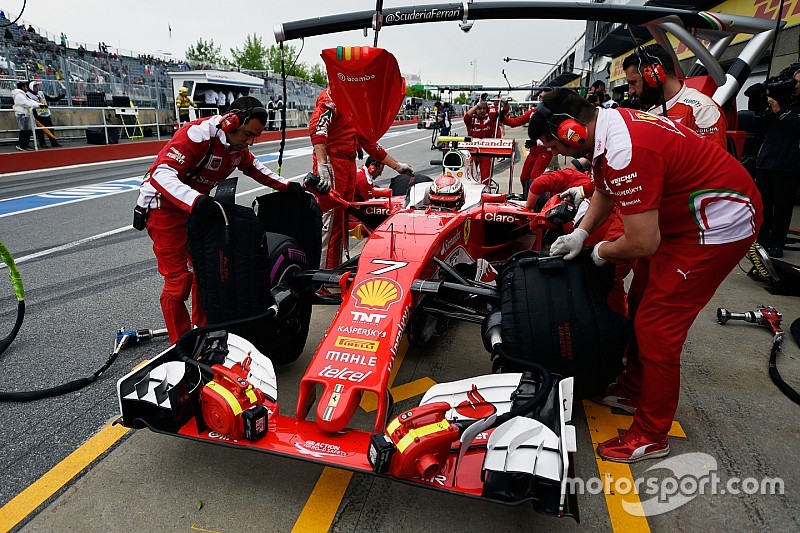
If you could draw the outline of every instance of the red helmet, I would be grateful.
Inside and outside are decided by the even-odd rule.
[[[463,184],[460,180],[452,176],[439,176],[431,185],[429,191],[429,198],[431,206],[447,209],[453,211],[457,211],[465,204],[465,196]]]

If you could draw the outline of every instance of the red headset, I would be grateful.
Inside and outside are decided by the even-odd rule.
[[[558,140],[567,146],[576,147],[583,145],[586,141],[588,136],[588,129],[586,124],[566,113],[554,113],[544,104],[540,102],[536,108],[536,114],[541,116],[547,122],[551,134]],[[556,116],[568,117],[558,123],[552,120]]]
[[[257,116],[263,117],[262,123],[266,124],[268,119],[267,110],[262,107],[253,107],[242,110],[238,109],[232,109],[223,115],[217,127],[219,129],[227,134],[236,130],[246,123],[251,118]]]
[[[639,59],[638,66],[638,70],[646,85],[653,88],[660,88],[665,82],[667,78],[667,73],[663,64],[659,58],[648,54],[644,48],[640,47],[635,51]]]

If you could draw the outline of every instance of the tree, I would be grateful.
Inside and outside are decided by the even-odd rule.
[[[247,35],[242,51],[237,48],[230,49],[235,64],[241,68],[253,70],[267,70],[267,65],[268,49],[263,45],[261,36],[259,38],[255,33],[251,36]]]
[[[202,38],[199,38],[195,46],[190,45],[185,55],[187,60],[200,62],[206,64],[222,64],[226,62],[226,60],[221,54],[221,47],[215,45],[213,39],[206,41]]]
[[[313,67],[309,68],[305,63],[297,62],[298,52],[295,46],[289,45],[284,45],[283,54],[286,72],[287,76],[296,76],[305,79],[311,79],[313,72]],[[266,59],[268,70],[281,74],[281,51],[279,46],[272,44],[266,52]]]
[[[454,100],[455,103],[460,104],[466,104],[468,100],[466,94],[463,92],[461,92],[458,97]]]
[[[311,76],[310,80],[316,84],[324,87],[328,85],[328,81],[326,71],[320,64],[316,64],[312,67],[310,72]]]

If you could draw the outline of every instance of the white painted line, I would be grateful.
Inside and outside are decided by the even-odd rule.
[[[88,237],[62,245],[17,258],[14,260],[17,265],[21,263],[67,250],[99,239],[117,234],[133,229],[131,225],[127,225],[122,227],[99,234]],[[258,187],[237,193],[235,197],[238,197],[270,188],[262,185]],[[386,149],[389,150],[394,149],[423,140],[428,140],[428,136],[408,142]],[[288,179],[292,181],[302,179],[306,174],[302,173]],[[0,264],[0,270],[7,268],[5,264]]]

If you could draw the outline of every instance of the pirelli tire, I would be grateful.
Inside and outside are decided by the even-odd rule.
[[[302,355],[308,335],[312,309],[312,293],[299,293],[295,306],[279,320],[266,326],[270,345],[269,356],[272,362],[277,365],[286,365],[295,361]],[[309,268],[308,256],[295,240],[285,235],[267,232],[266,241],[268,252],[268,271],[270,287],[276,287],[286,280],[286,276],[291,272],[302,272]]]
[[[626,318],[612,311],[606,300],[614,282],[614,267],[611,263],[599,268],[593,265],[588,248],[572,261],[545,258],[541,261],[535,252],[521,252],[506,262],[498,277],[501,299],[502,326],[501,331],[503,348],[519,362],[527,360],[543,366],[553,373],[563,377],[575,376],[575,398],[586,398],[599,393],[618,376],[622,369],[622,360],[630,335],[630,327]],[[493,371],[512,372],[526,370],[515,362],[497,357]]]

